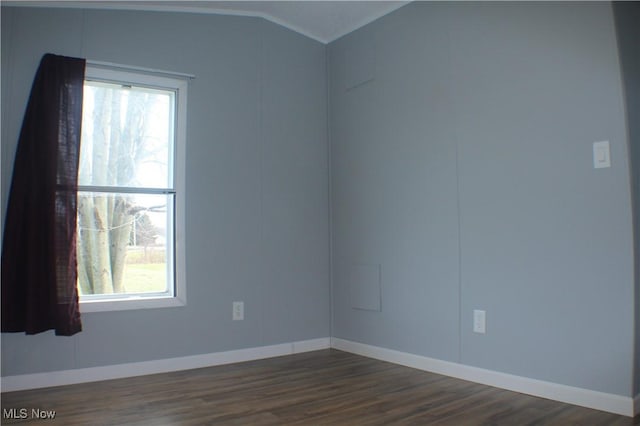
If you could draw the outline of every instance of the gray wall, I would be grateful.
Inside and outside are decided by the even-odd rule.
[[[634,224],[635,270],[635,352],[634,395],[640,394],[640,25],[640,2],[615,2],[614,8],[619,50],[625,93],[627,112],[627,119],[632,185],[633,217]]]
[[[261,19],[185,14],[27,8],[2,8],[2,201],[6,202],[17,138],[32,79],[42,53],[49,52],[98,60],[196,74],[189,91],[188,117],[186,239],[188,306],[178,308],[83,314],[83,332],[71,338],[54,337],[52,333],[33,336],[2,334],[2,376],[168,358],[324,337],[329,336],[328,175],[326,140],[326,46]],[[234,300],[245,300],[245,321],[231,322],[231,305]]]
[[[623,98],[612,9],[608,3],[443,3],[417,1],[329,45],[330,120],[333,244],[333,336],[516,375],[626,396],[632,393],[634,291],[629,174]],[[591,143],[603,140],[611,141],[612,168],[594,170]],[[472,333],[472,310],[487,310],[487,334]]]

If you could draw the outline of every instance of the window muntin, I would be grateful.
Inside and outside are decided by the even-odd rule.
[[[183,305],[185,301],[183,237],[184,135],[186,96],[186,81],[182,79],[87,66],[83,107],[83,122],[80,159],[78,205],[78,285],[82,311],[131,309]]]

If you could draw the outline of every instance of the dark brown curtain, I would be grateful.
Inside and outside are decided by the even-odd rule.
[[[42,59],[33,84],[18,143],[5,222],[2,252],[1,290],[2,302],[2,332],[22,332],[34,334],[53,329],[57,335],[69,336],[81,331],[81,325],[77,289],[76,232],[77,188],[85,60],[47,54]]]

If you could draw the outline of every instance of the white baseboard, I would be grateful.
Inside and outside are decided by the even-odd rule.
[[[376,359],[465,380],[526,394],[631,417],[637,413],[640,395],[635,398],[636,411],[634,411],[634,398],[595,391],[548,382],[484,369],[397,351],[331,337],[331,347],[340,350]]]
[[[633,401],[634,409],[634,413],[633,411],[634,417],[640,414],[640,394],[639,394],[637,395],[636,395]]]
[[[330,337],[259,347],[175,358],[87,368],[31,374],[2,377],[0,385],[2,392],[6,392],[65,385],[129,377],[185,370],[248,361],[287,355],[330,348]]]

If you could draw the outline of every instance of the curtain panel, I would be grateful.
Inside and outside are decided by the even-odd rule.
[[[47,54],[42,58],[33,83],[18,143],[5,221],[1,264],[2,332],[22,332],[34,334],[53,329],[56,335],[70,336],[82,330],[76,282],[77,276],[76,244],[77,184],[81,128],[85,60]]]

